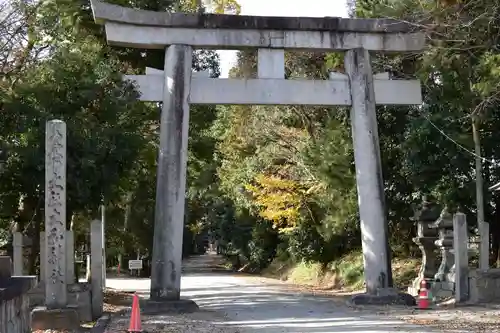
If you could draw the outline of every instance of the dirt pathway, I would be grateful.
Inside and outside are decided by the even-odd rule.
[[[309,333],[318,332],[361,333],[404,332],[423,333],[440,332],[432,328],[401,320],[390,314],[385,314],[375,309],[354,309],[347,306],[343,297],[316,295],[279,281],[232,273],[218,269],[217,257],[208,255],[191,258],[186,262],[182,282],[182,297],[194,300],[200,307],[200,312],[181,316],[175,315],[147,316],[143,318],[143,328],[148,332],[232,332],[236,333],[267,332],[271,333],[284,332],[298,332]],[[136,292],[142,297],[148,297],[150,279],[108,279],[107,286],[116,290],[119,294]],[[108,329],[108,333],[127,330],[129,315],[114,317]],[[131,300],[124,300],[125,304]]]

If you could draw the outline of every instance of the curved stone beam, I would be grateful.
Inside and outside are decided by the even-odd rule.
[[[95,21],[99,23],[110,21],[137,25],[182,28],[232,29],[281,30],[316,31],[348,32],[359,33],[407,33],[417,31],[416,25],[392,19],[356,19],[333,17],[281,17],[214,14],[174,13],[139,10],[102,2],[98,0],[91,0],[92,9]]]
[[[143,26],[113,22],[107,22],[105,25],[107,38],[109,45],[150,49],[162,49],[169,45],[178,44],[190,45],[195,48],[210,49],[227,49],[234,50],[250,48],[272,48],[307,51],[322,51],[326,52],[341,51],[357,48],[364,48],[370,51],[405,52],[422,50],[425,45],[424,35],[418,34],[380,34],[344,33],[321,31],[293,31],[259,30],[213,29],[198,29]]]
[[[107,40],[110,45],[151,49],[161,49],[173,44],[191,45],[196,48],[218,49],[272,48],[317,51],[330,51],[347,50],[355,48],[364,48],[370,51],[387,51],[392,52],[419,51],[425,47],[425,35],[419,32],[408,33],[415,27],[403,22],[385,19],[351,19],[328,17],[323,18],[301,17],[276,17],[178,13],[160,12],[132,9],[102,2],[98,0],[91,1],[95,22],[105,25]]]

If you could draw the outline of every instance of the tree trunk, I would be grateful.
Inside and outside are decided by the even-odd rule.
[[[473,140],[474,142],[476,158],[475,156],[476,190],[477,223],[478,232],[480,239],[480,252],[479,267],[482,269],[487,269],[489,265],[489,234],[485,229],[489,226],[485,225],[484,201],[483,176],[481,152],[481,147],[479,129],[479,116],[473,116],[472,123]]]
[[[126,207],[124,217],[123,235],[125,235],[127,231],[129,221],[131,213],[132,200],[133,196],[133,192],[129,192],[127,195],[126,200]],[[119,253],[118,254],[118,264],[121,270],[122,268],[123,270],[123,256],[125,253],[126,249],[124,237],[122,235],[121,249]]]
[[[30,256],[29,261],[29,275],[37,275],[37,258],[39,263],[43,259],[40,256],[40,236],[42,221],[43,222],[41,205],[38,205],[35,214],[33,222],[33,233],[31,237],[32,239],[32,244]]]

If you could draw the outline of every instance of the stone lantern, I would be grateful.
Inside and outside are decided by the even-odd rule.
[[[425,279],[430,282],[432,282],[437,271],[436,258],[435,252],[436,247],[435,242],[439,236],[436,229],[431,227],[440,216],[440,206],[430,201],[432,200],[424,196],[421,209],[415,214],[415,219],[417,226],[417,237],[413,237],[413,242],[417,244],[422,253],[422,264],[419,272],[417,278],[413,281],[410,293],[417,294],[421,281]]]
[[[454,267],[453,240],[453,216],[449,211],[447,206],[442,211],[439,217],[431,227],[438,231],[439,237],[435,242],[435,245],[439,248],[441,257],[441,262],[437,272],[434,277],[432,292],[434,296],[439,298],[452,296],[454,289],[454,275],[453,271]]]
[[[450,273],[454,264],[454,256],[452,252],[453,246],[453,217],[448,210],[446,206],[441,213],[440,217],[436,221],[432,227],[437,228],[439,235],[439,239],[435,241],[435,245],[440,249],[441,257],[441,263],[439,267],[437,272],[434,277],[436,282],[443,282],[448,280],[448,276]]]

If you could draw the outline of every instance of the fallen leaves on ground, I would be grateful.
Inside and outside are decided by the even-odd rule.
[[[168,333],[172,332],[181,333],[209,333],[241,333],[240,329],[236,327],[225,326],[223,323],[225,319],[222,315],[214,311],[203,311],[187,314],[174,314],[152,315],[145,315],[141,316],[142,328],[145,332],[152,333]],[[130,319],[130,315],[118,316],[113,317],[105,332],[106,333],[113,333],[127,331]]]
[[[413,310],[405,315],[400,314],[400,318],[405,321],[413,324],[433,327],[443,331],[458,332],[473,332],[478,333],[482,332],[495,333],[500,333],[500,310],[496,309],[490,309],[478,306],[474,307],[464,307],[441,309],[430,310],[422,312]],[[392,311],[390,314],[397,315],[397,311]]]
[[[500,322],[490,322],[472,321],[464,319],[460,320],[456,320],[420,319],[409,318],[404,321],[417,325],[421,325],[434,327],[444,331],[449,331],[456,332],[457,330],[460,332],[473,332],[477,333],[482,332],[486,332],[493,333],[500,332]]]
[[[104,294],[104,303],[103,308],[104,312],[111,313],[115,313],[125,309],[131,307],[133,294],[125,292],[119,291],[110,290],[106,290]]]

